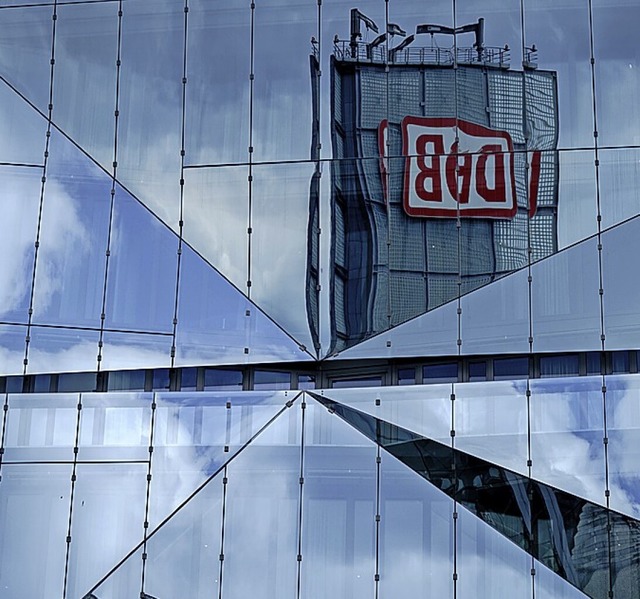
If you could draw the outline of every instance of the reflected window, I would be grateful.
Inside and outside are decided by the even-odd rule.
[[[570,354],[566,355],[546,356],[540,356],[540,378],[551,377],[571,376],[579,374],[579,358],[577,354]]]
[[[300,374],[298,377],[298,389],[303,390],[312,389],[316,389],[316,379],[315,375],[304,374]]]
[[[456,363],[437,364],[425,365],[423,368],[423,383],[435,383],[458,382],[458,364]]]
[[[589,375],[602,374],[601,357],[600,352],[588,352],[586,355],[586,374]]]
[[[342,388],[365,387],[371,387],[382,386],[382,376],[372,376],[370,377],[346,378],[331,381],[331,388]]]
[[[402,368],[398,370],[398,380],[397,385],[411,385],[415,384],[415,375],[416,373],[415,368]]]
[[[23,376],[11,376],[6,378],[6,393],[22,393],[23,387]]]
[[[243,375],[242,371],[230,370],[206,369],[204,372],[204,390],[242,390],[243,382]]]
[[[487,366],[485,361],[480,361],[478,362],[470,362],[468,366],[469,376],[469,381],[486,381],[486,374]]]
[[[145,389],[146,371],[142,370],[135,371],[124,371],[110,372],[108,376],[108,391],[131,390],[138,390],[142,391]]]
[[[41,375],[34,376],[33,387],[33,391],[36,393],[48,393],[52,391],[51,384],[51,375],[45,374]]]
[[[290,389],[291,385],[291,375],[287,372],[263,371],[254,371],[254,389]]]
[[[617,352],[613,352],[611,355],[611,367],[612,373],[627,373],[630,371],[629,366],[629,353],[626,351],[621,351]]]
[[[89,373],[79,373],[61,374],[58,378],[58,392],[71,392],[96,391],[96,373],[91,372]]]
[[[169,369],[156,369],[153,371],[153,375],[152,390],[156,391],[169,390],[170,386],[170,373]]]
[[[198,368],[183,368],[181,372],[180,385],[180,391],[195,391],[197,388],[197,380]]]
[[[494,374],[494,380],[518,379],[527,377],[529,372],[529,361],[528,357],[522,357],[520,358],[511,358],[495,359],[493,364]]]

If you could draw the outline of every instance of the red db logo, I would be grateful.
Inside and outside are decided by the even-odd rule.
[[[451,118],[426,118],[407,116],[402,121],[402,143],[405,162],[403,189],[403,202],[405,211],[409,216],[454,218],[459,214],[463,217],[497,218],[512,219],[517,210],[513,146],[509,132],[490,129],[483,126]],[[533,152],[530,188],[530,217],[535,213],[535,197],[537,193],[541,152]],[[380,156],[384,157],[387,138],[387,122],[383,121],[379,127]],[[381,164],[386,193],[386,180],[387,160],[383,157]],[[455,135],[457,124],[458,142]]]

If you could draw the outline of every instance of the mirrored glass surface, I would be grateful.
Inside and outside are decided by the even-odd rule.
[[[365,599],[374,595],[375,549],[376,448],[374,444],[319,404],[307,396],[305,415],[305,430],[302,540],[302,586],[304,595],[312,599],[327,597]]]
[[[269,445],[257,446],[250,444],[231,461],[226,470],[228,479],[226,500],[223,576],[224,596],[230,599],[281,597],[294,596],[296,588],[299,479],[301,472],[301,409],[299,402],[291,408],[297,415],[297,434],[291,436],[286,428],[274,437]],[[246,563],[251,563],[252,576],[247,576]]]
[[[640,240],[637,235],[640,228],[640,220],[635,218],[602,233],[602,271],[604,295],[603,301],[604,307],[604,331],[606,336],[605,345],[607,349],[624,349],[635,346],[640,330],[639,321],[637,317],[638,305],[637,299],[640,295],[640,282],[637,277],[629,275],[629,266],[628,257],[636,255],[639,250]]]
[[[452,419],[451,395],[453,387],[449,384],[436,384],[432,385],[399,387],[382,387],[367,389],[333,389],[320,392],[326,398],[361,411],[380,419],[432,439],[449,444]],[[317,392],[310,393],[315,397]]]
[[[608,450],[609,484],[611,493],[610,504],[612,509],[628,514],[636,518],[640,518],[640,470],[639,465],[640,455],[640,383],[635,375],[606,377],[607,392],[606,397],[606,406]]]
[[[533,350],[539,352],[580,350],[580,351],[601,349],[600,332],[599,270],[598,263],[597,238],[591,238],[577,244],[559,253],[533,265],[531,272],[532,276],[531,293],[531,312],[533,336]]]
[[[185,244],[182,253],[178,316],[176,365],[182,365],[266,362],[289,360],[304,360],[312,358],[300,346],[223,277]]]
[[[502,382],[485,382],[469,384],[456,384],[454,406],[455,448],[501,465],[523,474],[527,474],[528,444],[528,417],[524,382],[500,381]]]
[[[308,347],[312,347],[306,311],[305,280],[307,269],[308,227],[309,214],[307,200],[314,167],[311,163],[253,167],[253,197],[251,251],[251,299],[295,338]]]
[[[221,533],[223,520],[222,514],[224,491],[222,472],[214,478],[194,497],[187,503],[167,522],[148,539],[147,546],[147,558],[145,564],[145,575],[144,592],[154,597],[173,596],[205,597],[219,595],[221,583],[227,593],[226,577],[220,582],[220,556],[226,551],[223,546]],[[225,544],[229,541],[225,534]]]
[[[170,334],[155,335],[138,333],[125,333],[105,331],[103,335],[103,343],[101,369],[128,369],[133,367],[146,368],[168,366],[170,362],[172,339]]]
[[[73,461],[79,412],[77,407],[79,399],[77,394],[36,395],[10,394],[8,402],[9,407],[5,429],[3,462],[26,461]]]
[[[295,396],[291,393],[262,391],[238,394],[205,392],[192,394],[182,393],[157,394],[153,433],[152,484],[150,522],[155,525],[168,515],[207,479],[216,473],[242,447],[268,423],[270,424],[253,443],[271,445],[270,436],[274,430],[277,437],[283,426],[288,431],[288,418],[286,412],[271,422],[284,408],[285,402]]]
[[[184,226],[183,233],[185,240],[238,288],[246,290],[248,267],[248,239],[249,199],[248,166],[222,167],[206,169],[185,169],[184,206]],[[305,206],[306,200],[300,205]]]
[[[640,211],[640,150],[628,148],[619,150],[601,150],[600,155],[600,166],[599,171],[601,195],[601,207],[603,228],[609,227],[637,215]]]
[[[97,366],[99,330],[90,330],[44,327],[32,327],[30,331],[30,339],[27,372],[32,373],[45,373],[95,371]]]
[[[139,198],[163,221],[174,229],[178,226],[180,199],[180,168],[184,26],[184,4],[170,0],[158,0],[151,3],[144,0],[128,0],[123,6],[120,94],[120,114],[118,140],[118,180],[130,191]]]
[[[605,459],[603,439],[604,431],[602,387],[602,377],[566,378],[530,380],[531,391],[530,412],[532,477],[601,505],[605,505]]]
[[[92,581],[91,592],[100,599],[116,599],[120,597],[132,596],[136,597],[139,596],[141,590],[142,568],[142,560],[143,548],[131,548],[133,549],[118,557],[114,561],[113,565],[96,580]],[[83,592],[90,591],[87,587]]]
[[[61,5],[57,10],[55,47],[56,59],[53,90],[54,120],[59,127],[105,168],[110,169],[113,161],[116,99],[116,69],[118,34],[118,2]]]
[[[43,156],[46,126],[46,120],[5,83],[0,82],[0,101],[3,107],[0,118],[0,161],[12,163],[41,165],[43,161]]]
[[[62,596],[65,559],[65,540],[67,532],[69,514],[72,465],[3,464],[0,488],[0,520],[2,532],[0,539],[0,548],[3,557],[0,561],[0,578],[3,594],[20,599],[27,599],[33,597]]]
[[[145,508],[147,464],[79,464],[76,469],[71,527],[71,549],[69,557],[69,568],[66,588],[68,597],[83,597],[85,592],[142,538]]]
[[[452,523],[453,501],[391,455],[383,453],[380,473],[380,498],[381,514],[380,537],[380,593],[410,597],[427,596],[453,597],[453,527]],[[459,569],[465,579],[473,575],[471,568]]]
[[[593,26],[599,141],[604,145],[637,145],[640,141],[640,112],[635,100],[640,92],[640,85],[637,71],[640,67],[640,53],[634,41],[634,26],[640,18],[640,6],[635,2],[595,0],[593,4]]]
[[[537,68],[556,72],[558,91],[557,106],[559,125],[559,147],[564,148],[593,146],[593,107],[590,62],[590,6],[587,0],[563,0],[556,2],[549,0],[524,0],[524,43],[526,55],[524,59]]]
[[[52,130],[42,211],[33,305],[34,313],[33,318],[35,323],[99,327],[104,285],[104,268],[109,222],[111,179],[58,131]]]
[[[311,145],[312,111],[309,60],[308,56],[318,46],[310,41],[318,35],[318,5],[300,0],[293,2],[285,0],[262,0],[256,9],[254,25],[254,68],[255,76],[253,106],[253,131],[254,157],[256,161],[298,159],[308,159]]]
[[[495,530],[488,524],[465,509],[459,507],[457,524],[456,564],[459,578],[456,588],[456,597],[470,599],[475,598],[490,599],[508,588],[511,596],[524,598],[532,597],[531,557],[523,550]],[[524,527],[522,523],[511,522],[514,536],[518,535],[518,527]]]
[[[585,599],[586,595],[577,588],[566,581],[551,570],[536,560],[535,563],[536,574],[533,580],[535,589],[535,597],[542,599]]]
[[[0,10],[0,26],[5,33],[0,54],[0,74],[4,79],[42,112],[46,114],[49,101],[52,37],[52,24],[53,6],[33,6],[28,9],[10,9]]]
[[[0,223],[0,248],[5,257],[0,272],[0,318],[6,322],[27,322],[34,262],[34,243],[36,239],[41,182],[43,170],[34,168],[23,168],[2,166],[0,170],[0,194],[3,210],[3,217]]]
[[[220,164],[248,161],[250,117],[251,15],[250,3],[239,0],[226,1],[224,7],[204,0],[193,0],[189,3],[187,53],[186,138],[186,164]],[[264,85],[268,85],[271,77],[280,72],[281,64],[270,64],[270,70],[262,75]],[[302,53],[289,46],[287,55],[307,65],[307,61]],[[284,51],[285,46],[278,39],[273,46],[280,43]]]
[[[130,460],[148,460],[151,429],[151,411],[152,393],[111,393],[107,394],[85,393],[82,397],[82,406],[80,423],[78,461],[98,460],[105,461]]]
[[[160,221],[143,205],[118,186],[115,197],[107,288],[105,327],[158,332],[171,332],[175,305],[178,238],[165,224]]]

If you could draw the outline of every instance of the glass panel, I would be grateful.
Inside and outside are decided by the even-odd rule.
[[[184,25],[184,4],[170,0],[157,0],[151,3],[145,0],[128,0],[123,7],[120,94],[120,114],[118,138],[118,180],[131,192],[140,199],[163,221],[173,228],[177,228],[180,194],[180,167]]]
[[[110,196],[111,182],[109,177],[57,131],[53,130],[51,135],[49,160],[42,211],[42,220],[34,296],[34,323],[56,324],[99,327],[104,283],[104,267],[109,229]]]
[[[247,234],[248,218],[248,167],[241,167],[223,167],[207,169],[190,169],[185,171],[184,204],[185,216],[183,234],[188,243],[237,287],[246,290],[248,261],[248,238]]]
[[[146,380],[146,370],[138,370],[134,371],[124,371],[108,372],[108,391],[117,391],[121,390],[126,391],[144,391]]]
[[[0,161],[7,162],[29,164],[42,164],[46,129],[46,121],[4,82],[0,82],[0,104],[3,108],[0,114]],[[1,23],[3,15],[0,15]]]
[[[576,354],[567,354],[569,355],[551,356],[541,356],[539,361],[541,378],[548,377],[553,377],[575,375],[579,375],[579,356]]]
[[[180,391],[195,391],[197,387],[198,369],[196,368],[183,368],[180,372]]]
[[[524,382],[485,382],[472,384],[455,384],[455,399],[453,403],[455,412],[455,448],[523,474],[527,474],[528,444],[528,418]]]
[[[605,347],[610,350],[636,348],[640,326],[637,299],[640,295],[640,279],[629,274],[629,262],[622,257],[635,256],[640,249],[640,239],[638,235],[640,220],[636,218],[606,231],[602,236],[602,272],[604,295],[604,331],[606,336]]]
[[[182,254],[178,317],[176,365],[216,364],[254,362],[265,362],[310,359],[310,355],[300,349],[299,345],[248,300],[213,268],[188,247],[184,245]]]
[[[142,538],[145,509],[147,464],[78,464],[76,471],[71,528],[71,547],[66,597],[84,597],[83,593],[102,576]]]
[[[402,597],[453,597],[453,528],[452,523],[453,501],[391,455],[384,453],[382,457],[380,487],[381,521],[380,552],[380,594]],[[461,579],[473,576],[473,566],[463,568],[458,564]]]
[[[458,382],[458,364],[457,363],[441,364],[432,364],[423,366],[423,378],[425,383],[433,383]]]
[[[308,245],[307,223],[309,216],[307,200],[314,167],[312,163],[266,166],[256,166],[253,170],[253,196],[251,264],[251,299],[293,336],[308,347],[312,347],[306,312],[305,283],[307,263],[306,252]]]
[[[0,54],[0,74],[42,112],[46,113],[49,102],[50,70],[53,6],[35,6],[28,9],[12,9],[0,11],[0,28],[4,31],[2,47]]]
[[[116,68],[118,33],[118,5],[114,2],[59,7],[57,11],[55,47],[54,92],[54,121],[99,163],[110,171],[113,160],[114,144],[116,81]]]
[[[530,412],[532,475],[536,479],[590,500],[595,503],[604,504],[605,476],[603,404],[602,393],[602,379],[598,377],[537,380],[530,381],[531,393]]]
[[[607,376],[606,381],[607,388],[606,399],[606,412],[607,420],[609,483],[611,490],[610,505],[613,509],[640,519],[640,383],[637,376]]]
[[[154,425],[152,466],[151,507],[150,522],[157,524],[191,494],[202,482],[215,473],[225,463],[254,435],[282,409],[287,401],[294,396],[285,392],[268,392],[264,391],[234,394],[204,392],[192,393],[169,393],[156,395],[157,408]],[[254,442],[261,443],[260,439],[268,439],[268,431]],[[284,421],[286,414],[279,417]]]
[[[535,594],[535,599],[584,599],[588,597],[574,586],[536,560],[535,565],[536,573],[534,578]]]
[[[305,438],[302,539],[302,580],[303,596],[313,599],[332,597],[339,599],[368,599],[374,595],[375,554],[374,550],[375,528],[376,468],[376,449],[374,444],[314,401],[308,401],[305,413]]]
[[[277,426],[266,445],[262,439],[260,446],[249,445],[231,461],[227,468],[227,507],[225,519],[225,532],[223,574],[224,596],[228,599],[291,597],[296,593],[296,566],[301,458],[300,443],[302,410],[299,402],[283,416],[290,416],[289,426]],[[247,577],[246,564],[251,562],[252,576]],[[282,417],[273,424],[281,424]]]
[[[205,0],[191,0],[189,4],[187,53],[188,65],[188,77],[186,101],[186,164],[208,164],[248,161],[250,89],[249,85],[251,33],[250,28],[250,4],[241,0],[226,1],[224,9]],[[275,69],[261,75],[268,81]],[[294,51],[290,55],[298,57],[299,53]],[[292,48],[279,40],[283,47]]]
[[[415,367],[413,368],[406,368],[398,369],[398,385],[415,384],[416,371]]]
[[[0,361],[0,374],[22,374],[23,367],[25,338],[27,334],[27,327],[12,326],[4,324],[0,326],[0,345],[3,357]]]
[[[525,0],[524,5],[525,43],[529,58],[535,62],[540,69],[555,71],[557,77],[559,125],[559,146],[563,148],[572,147],[589,147],[593,145],[593,119],[590,60],[589,0]]]
[[[9,409],[6,423],[3,461],[73,461],[73,448],[75,444],[78,416],[78,395],[61,393],[54,395],[9,395]]]
[[[600,180],[602,221],[605,228],[637,215],[640,211],[640,151],[636,149],[626,149],[622,150],[603,150],[600,154]]]
[[[33,269],[34,244],[36,237],[42,173],[42,169],[9,167],[0,167],[0,186],[2,190],[1,200],[3,208],[3,217],[0,223],[0,250],[5,257],[0,272],[0,318],[6,321],[27,322]]]
[[[309,158],[311,140],[312,108],[309,80],[309,63],[306,57],[313,50],[309,40],[318,32],[318,5],[299,1],[293,3],[287,0],[263,0],[257,8],[255,15],[254,44],[254,65],[255,77],[253,106],[254,122],[254,157],[259,161]]]
[[[452,384],[436,384],[423,386],[389,387],[373,389],[349,389],[321,391],[328,400],[337,402],[415,432],[430,438],[449,444],[452,418],[451,403]],[[317,399],[317,393],[313,392],[311,396]]]
[[[141,589],[142,559],[143,548],[137,548],[136,550],[124,555],[114,556],[114,571],[109,573],[104,580],[99,585],[97,580],[92,581],[94,585],[91,589],[97,599],[117,599],[123,597],[138,597]],[[123,560],[123,563],[115,562],[116,559]],[[86,594],[87,599],[91,599],[91,595]],[[90,589],[82,589],[85,593]]]
[[[30,336],[28,372],[32,373],[88,371],[95,371],[97,366],[97,356],[99,331],[72,329],[36,327],[32,327]]]
[[[487,362],[470,362],[468,365],[469,381],[485,381],[487,374]]]
[[[476,516],[463,508],[458,508],[456,558],[459,575],[455,597],[461,599],[489,598],[498,595],[508,589],[509,596],[525,599],[532,596],[531,557],[524,551]],[[515,530],[522,526],[517,517],[505,514],[504,517]]]
[[[628,42],[635,39],[635,25],[640,19],[640,6],[635,2],[624,2],[620,0],[594,0],[593,5],[593,24],[599,139],[603,145],[637,145],[640,141],[638,130],[640,126],[640,112],[636,101],[640,91],[640,86],[637,71],[640,67],[640,54],[636,44]]]
[[[112,230],[111,256],[109,264],[106,318],[106,327],[151,331],[171,332],[175,301],[178,237],[125,191],[118,186],[116,192]]]
[[[558,206],[558,246],[561,250],[597,232],[596,182],[595,175],[595,154],[591,151],[583,151],[574,150],[559,152],[559,163],[560,173],[559,177]],[[605,188],[601,185],[601,213],[606,212],[605,205],[613,200],[606,197]]]
[[[259,371],[254,371],[254,389],[291,389],[291,374],[287,372]]]
[[[152,395],[141,393],[119,393],[99,394],[91,393],[82,395],[82,404],[78,460],[83,461],[96,460],[105,461],[128,460],[148,460],[151,428],[151,407]]]
[[[109,370],[132,368],[151,368],[170,364],[172,338],[169,334],[161,335],[155,335],[132,333],[119,333],[106,331],[103,336],[103,348],[102,369]]]
[[[17,599],[29,599],[35,597],[58,597],[63,595],[63,580],[65,565],[65,540],[68,528],[72,465],[31,465],[3,464],[0,488],[0,527],[2,531],[0,538],[0,551],[3,557],[0,561],[0,577],[3,595]]]
[[[493,366],[494,380],[516,379],[527,378],[529,374],[529,357],[519,357],[517,358],[506,358],[494,359]]]
[[[353,377],[331,380],[331,388],[352,388],[375,387],[380,387],[382,384],[382,377],[378,376],[369,377],[365,376],[361,377]]]
[[[57,392],[92,392],[96,390],[97,382],[97,376],[96,372],[89,372],[85,373],[58,374],[57,378]]]

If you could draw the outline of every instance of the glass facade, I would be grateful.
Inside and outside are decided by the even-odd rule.
[[[96,599],[192,597],[365,598],[404,596],[628,599],[640,595],[640,381],[640,288],[632,266],[640,231],[640,50],[635,42],[640,0],[435,0],[431,2],[315,0],[0,0],[0,494],[0,599]]]

